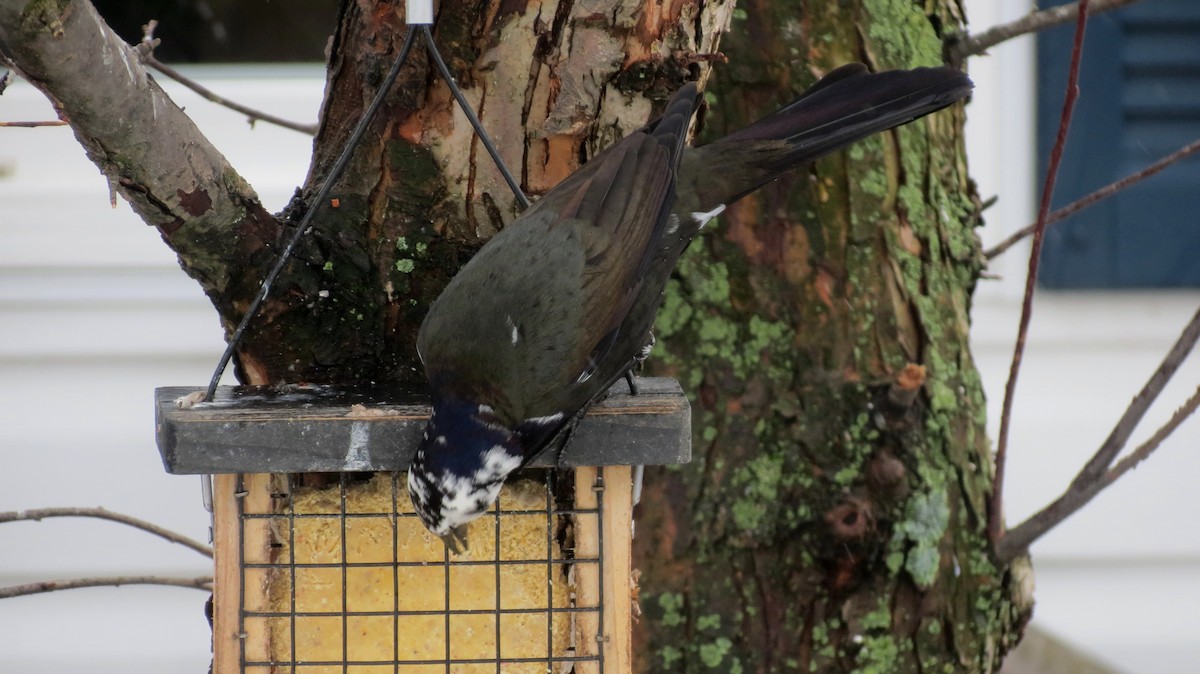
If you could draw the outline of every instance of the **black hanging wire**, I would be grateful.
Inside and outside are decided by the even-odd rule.
[[[204,397],[205,402],[212,401],[221,378],[250,323],[257,315],[273,284],[310,226],[315,213],[324,206],[335,182],[339,179],[347,166],[355,149],[395,81],[410,52],[417,34],[425,35],[427,48],[451,91],[523,209],[528,208],[530,202],[501,158],[498,151],[452,76],[434,41],[428,23],[410,24],[408,33],[397,57],[383,83],[351,134],[341,154],[335,162],[299,223],[295,232],[274,266],[263,281],[258,293],[230,338],[211,378]]]
[[[427,47],[441,74],[448,84],[455,98],[462,109],[507,183],[521,205],[522,209],[526,209],[530,206],[530,202],[500,156],[498,150],[484,130],[480,121],[456,83],[434,41],[428,24],[423,24],[418,28],[426,37]]]

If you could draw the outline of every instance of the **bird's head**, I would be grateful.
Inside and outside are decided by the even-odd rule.
[[[408,472],[408,491],[416,512],[425,526],[436,535],[456,554],[466,550],[466,526],[486,511],[497,498],[505,478],[523,463],[523,455],[518,436],[503,423],[489,406],[455,399],[435,401],[429,421]]]

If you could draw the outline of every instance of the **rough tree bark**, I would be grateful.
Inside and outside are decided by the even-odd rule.
[[[963,160],[961,107],[871,139],[771,187],[728,210],[719,229],[696,243],[682,262],[657,325],[661,370],[679,376],[692,397],[695,459],[688,467],[650,472],[644,494],[635,557],[643,572],[642,671],[993,672],[1018,638],[1030,611],[1027,563],[1004,569],[992,562],[985,534],[991,467],[982,388],[967,345],[971,293],[983,262],[974,232],[979,207]],[[862,59],[877,70],[938,62],[942,31],[961,24],[961,9],[956,2],[915,3],[904,0],[813,2],[744,1],[722,46],[732,62],[714,81],[716,136],[747,121],[838,63]]]
[[[982,391],[966,344],[970,294],[982,261],[972,231],[978,212],[961,154],[961,109],[864,142],[737,205],[684,259],[659,322],[661,362],[693,395],[696,461],[685,468],[650,473],[637,543],[646,613],[638,634],[643,671],[991,671],[1016,640],[1030,610],[1024,565],[1000,569],[989,557],[983,534],[990,460],[984,432]],[[940,32],[962,25],[955,0],[749,0],[736,10],[730,0],[444,0],[433,33],[460,82],[528,192],[535,198],[604,146],[640,125],[686,78],[706,80],[723,30],[732,25],[721,46],[731,59],[710,89],[710,126],[735,129],[842,62],[863,59],[878,69],[940,63]],[[416,51],[333,195],[337,206],[320,215],[238,353],[240,376],[249,383],[316,382],[404,385],[420,380],[413,338],[426,307],[464,260],[516,214],[514,200],[421,51]],[[308,179],[287,211],[275,217],[142,69],[133,50],[113,35],[84,0],[0,0],[0,51],[56,104],[93,160],[205,289],[227,329],[235,325],[402,43],[403,3],[344,0],[332,46],[327,94]]]

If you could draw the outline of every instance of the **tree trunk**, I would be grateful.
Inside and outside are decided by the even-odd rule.
[[[985,535],[991,468],[983,391],[968,348],[969,300],[983,262],[973,228],[981,223],[962,148],[962,109],[957,107],[855,145],[738,203],[684,256],[658,321],[657,371],[680,377],[693,402],[693,462],[689,466],[648,471],[634,552],[641,575],[643,611],[636,649],[643,671],[991,672],[1017,640],[1030,612],[1028,563],[1002,569],[992,561]],[[958,4],[876,0],[813,2],[753,0],[741,3],[722,48],[732,61],[709,86],[714,136],[739,128],[841,62],[864,59],[875,71],[938,63],[942,28],[961,25]]]
[[[679,377],[694,400],[695,461],[685,468],[649,471],[636,544],[645,614],[638,635],[642,671],[991,672],[1018,637],[1030,610],[1025,567],[997,568],[983,536],[990,469],[982,390],[966,344],[970,295],[982,262],[972,229],[979,219],[961,148],[962,111],[955,109],[858,144],[737,204],[695,244],[680,266],[658,324],[658,367]],[[709,88],[709,125],[729,131],[768,111],[841,62],[865,60],[876,70],[941,62],[940,32],[962,25],[955,0],[749,0],[736,10],[728,0],[444,0],[433,33],[459,83],[527,192],[536,198],[605,146],[641,125],[687,79],[706,81],[723,30],[729,63]],[[239,376],[248,383],[311,382],[401,385],[421,381],[414,337],[427,306],[466,259],[518,212],[512,196],[419,44],[350,165],[239,349]],[[183,268],[205,288],[228,330],[238,321],[383,77],[404,38],[403,3],[344,0],[332,46],[327,94],[309,177],[291,206],[280,217],[265,213],[253,192],[146,75],[133,52],[105,27],[85,0],[0,0],[0,51],[55,102],[101,170],[179,255]]]

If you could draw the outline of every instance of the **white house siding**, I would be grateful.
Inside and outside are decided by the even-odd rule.
[[[0,414],[0,510],[56,506],[101,506],[145,518],[206,542],[209,520],[201,505],[199,478],[165,475],[155,449],[152,393],[155,386],[205,384],[223,344],[219,323],[196,283],[185,276],[155,230],[141,223],[123,201],[110,210],[107,185],[67,128],[0,129]],[[204,672],[209,662],[209,629],[203,614],[205,592],[159,587],[123,587],[62,592],[0,601],[0,671],[24,674]],[[207,560],[188,550],[111,523],[75,519],[0,525],[0,586],[45,579],[118,574],[211,575]],[[255,188],[269,210],[281,209],[307,171],[311,140],[302,134],[261,124],[252,129],[241,115],[216,107],[169,83],[168,90]],[[192,69],[207,85],[231,98],[300,121],[315,121],[323,87],[322,67]],[[0,120],[52,119],[50,105],[30,86],[18,81],[0,99]]]
[[[65,505],[105,505],[207,539],[207,515],[201,510],[198,479],[165,475],[154,447],[151,397],[154,386],[203,384],[223,344],[216,318],[196,285],[183,275],[155,231],[140,223],[123,203],[109,210],[107,188],[67,129],[0,130],[0,441],[0,510]],[[1039,625],[1128,672],[1191,673],[1200,655],[1200,531],[1190,519],[1197,500],[1190,483],[1200,471],[1196,424],[1187,426],[1153,459],[1036,547]],[[1016,410],[1007,496],[1009,521],[1018,521],[1057,494],[1137,389],[1200,301],[1200,293],[1059,295],[1040,299]],[[37,673],[202,671],[208,661],[208,627],[201,612],[205,594],[194,590],[130,587],[83,590],[0,601],[0,671]],[[1032,142],[1029,46],[1014,42],[971,64],[979,88],[970,115],[971,160],[984,195],[1002,194],[985,235],[990,240],[1028,221],[1032,200]],[[0,525],[0,585],[52,578],[124,573],[207,574],[205,560],[188,551],[105,522],[62,521]],[[212,106],[174,85],[169,91],[257,190],[270,210],[280,208],[306,173],[311,141],[300,134],[262,124],[251,130],[240,115]],[[231,98],[300,120],[315,120],[323,84],[321,67],[199,69],[206,84]],[[1022,264],[1016,252],[998,266],[1006,280],[985,283],[976,301],[974,333],[976,356],[988,390],[994,428],[1012,340]],[[50,108],[32,88],[18,82],[0,98],[0,120],[50,118]],[[979,0],[971,17],[984,26],[1021,8]],[[1180,381],[1200,382],[1196,365],[1188,365]],[[1171,409],[1164,405],[1145,423],[1150,428]],[[1173,401],[1186,396],[1185,385],[1171,390]]]

